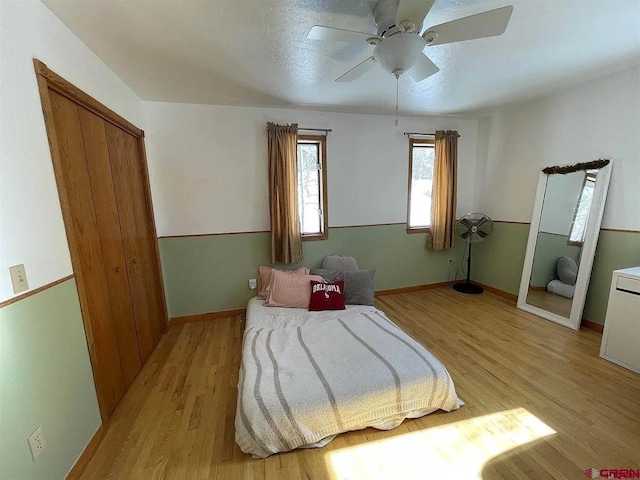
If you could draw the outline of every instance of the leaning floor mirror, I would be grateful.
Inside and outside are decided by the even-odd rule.
[[[545,167],[540,174],[517,304],[518,308],[576,330],[580,328],[585,300],[611,174],[611,160],[598,160],[570,166]]]

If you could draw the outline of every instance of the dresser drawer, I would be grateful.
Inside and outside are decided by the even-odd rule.
[[[640,295],[640,280],[622,276],[617,277],[616,288],[617,290],[635,294]]]

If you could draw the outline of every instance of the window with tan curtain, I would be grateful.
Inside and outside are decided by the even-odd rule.
[[[435,140],[435,156],[433,178],[431,213],[431,227],[428,238],[427,248],[431,250],[447,250],[453,248],[455,235],[454,230],[455,223],[457,186],[457,145],[459,136],[457,131],[436,131]]]
[[[268,138],[268,161],[271,232],[271,263],[294,263],[302,260],[302,240],[299,213],[298,198],[298,173],[297,160],[298,124],[284,125],[279,125],[269,122],[267,126]]]

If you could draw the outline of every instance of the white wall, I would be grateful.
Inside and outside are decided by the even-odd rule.
[[[640,127],[640,66],[632,68],[585,83],[544,98],[504,108],[491,118],[483,118],[480,123],[479,152],[486,151],[486,156],[480,156],[476,189],[479,208],[497,220],[530,222],[539,170],[547,166],[572,164],[606,157],[613,161],[612,177],[602,225],[606,228],[640,230]]]
[[[309,111],[145,102],[147,149],[157,228],[159,236],[269,230],[266,122],[297,123],[301,126],[333,129],[327,139],[329,226],[342,226],[406,222],[408,162],[408,140],[403,131],[433,132],[437,129],[456,129],[462,134],[459,140],[458,213],[463,214],[473,209],[477,126],[477,120],[446,117],[400,118],[399,126],[395,128],[393,116],[329,113]]]
[[[0,0],[0,271],[0,301],[14,297],[8,269],[11,265],[24,264],[31,290],[73,273],[68,249],[32,60],[35,57],[46,63],[51,69],[138,126],[142,127],[141,100],[43,5],[37,1],[16,1]]]

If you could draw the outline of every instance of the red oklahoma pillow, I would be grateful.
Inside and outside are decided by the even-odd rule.
[[[338,281],[334,283],[327,283],[311,280],[311,296],[309,306],[309,311],[336,310],[345,310],[344,295],[344,281]]]

